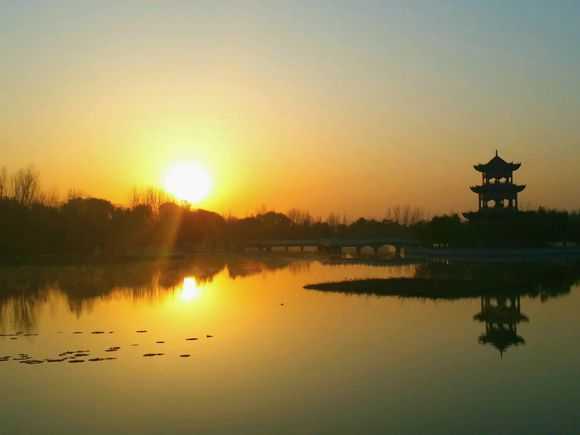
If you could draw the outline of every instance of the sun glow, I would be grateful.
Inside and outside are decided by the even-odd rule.
[[[164,186],[165,190],[179,200],[187,202],[191,204],[196,204],[208,197],[212,190],[212,182],[210,174],[208,170],[200,164],[192,162],[182,162],[171,167],[166,173],[164,181]]]
[[[201,294],[201,288],[197,284],[195,278],[191,277],[184,278],[181,290],[178,296],[180,300],[185,301],[191,301],[197,299]]]

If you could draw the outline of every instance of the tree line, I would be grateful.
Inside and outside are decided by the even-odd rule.
[[[427,218],[421,209],[409,206],[388,208],[383,219],[369,219],[361,218],[351,221],[336,214],[330,214],[327,219],[315,218],[306,210],[293,209],[285,213],[263,210],[247,217],[223,216],[215,212],[192,208],[185,203],[176,202],[164,192],[153,188],[135,189],[131,192],[128,206],[120,206],[104,199],[89,197],[77,191],[69,191],[65,200],[59,200],[56,194],[44,192],[41,188],[39,171],[32,167],[26,167],[9,174],[5,168],[0,169],[0,257],[51,254],[96,254],[109,257],[143,254],[149,248],[234,248],[249,240],[270,240],[344,238],[400,238],[420,241],[427,245],[463,246],[508,244],[522,246],[544,246],[550,242],[580,242],[580,213],[542,209],[523,212],[494,221],[466,221],[457,214]]]
[[[542,247],[555,244],[559,245],[580,244],[580,212],[572,211],[552,210],[541,207],[536,210],[530,210],[496,216],[491,216],[464,220],[457,214],[441,216],[436,216],[429,220],[418,223],[415,228],[418,239],[427,244],[435,244],[446,247],[453,246],[504,246],[529,248]]]

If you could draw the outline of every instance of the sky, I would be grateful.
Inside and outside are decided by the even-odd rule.
[[[520,196],[520,206],[580,209],[580,3],[576,1],[274,1],[54,1],[0,0],[0,165],[12,170],[31,164],[40,170],[43,186],[64,194],[71,188],[121,204],[126,203],[132,186],[160,186],[169,167],[183,161],[196,161],[212,173],[214,192],[198,206],[222,212],[244,215],[263,207],[284,211],[296,206],[322,218],[331,213],[382,218],[388,207],[411,204],[434,214],[476,209],[478,200],[468,187],[481,181],[472,164],[489,161],[497,149],[505,160],[523,163],[514,180],[528,186]]]

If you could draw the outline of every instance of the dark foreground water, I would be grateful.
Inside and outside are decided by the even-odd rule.
[[[0,408],[0,433],[482,433],[580,433],[580,270],[568,265],[457,265],[441,263],[396,266],[329,261],[314,257],[288,257],[272,254],[259,257],[208,255],[181,262],[72,267],[0,267]],[[446,300],[323,292],[302,289],[306,283],[354,278],[410,277],[486,279],[496,296]]]

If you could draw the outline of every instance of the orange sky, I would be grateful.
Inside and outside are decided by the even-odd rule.
[[[521,11],[516,6],[492,7],[475,3],[410,6],[403,2],[357,9],[351,4],[302,6],[291,3],[274,6],[176,2],[79,5],[63,2],[0,6],[0,53],[4,64],[0,74],[0,164],[11,170],[31,163],[41,170],[43,186],[64,193],[71,187],[124,204],[133,185],[161,185],[166,169],[178,161],[197,160],[213,173],[215,191],[201,206],[226,213],[247,214],[263,205],[282,211],[298,206],[324,218],[331,212],[382,217],[389,206],[412,203],[434,213],[475,209],[478,201],[468,186],[480,181],[471,164],[489,160],[497,147],[504,159],[523,162],[514,179],[528,186],[521,196],[520,205],[580,209],[580,104],[577,43],[580,35],[568,10],[541,5]]]

